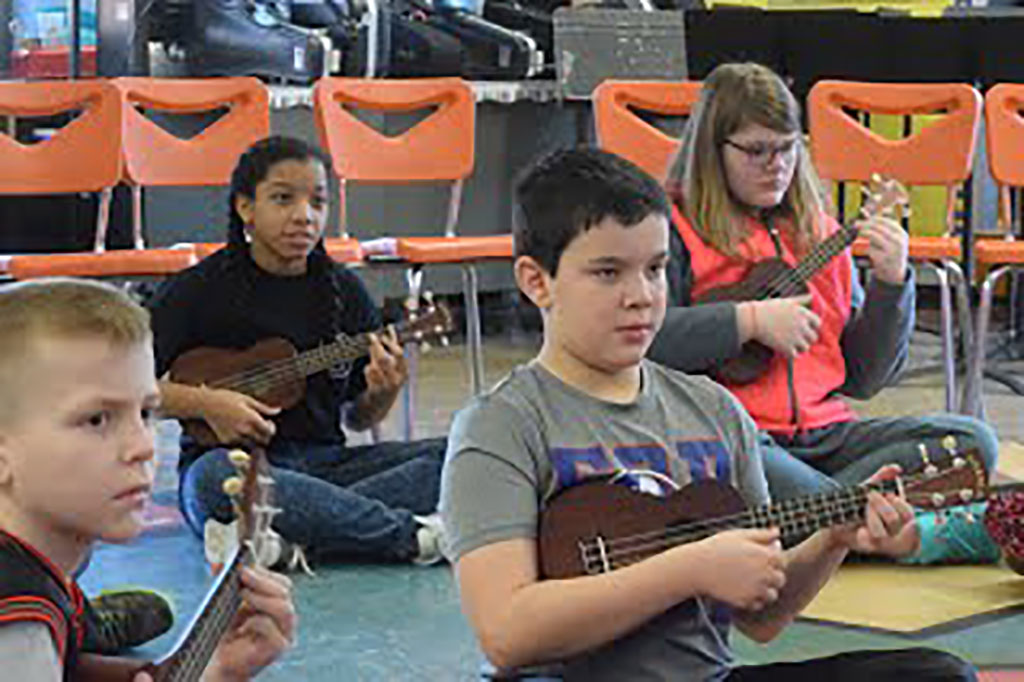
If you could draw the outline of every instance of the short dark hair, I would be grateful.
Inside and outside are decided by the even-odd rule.
[[[552,276],[556,275],[562,253],[575,238],[608,217],[612,217],[626,227],[632,227],[654,213],[670,218],[670,204],[663,189],[656,180],[634,164],[616,155],[593,148],[577,148],[555,152],[543,158],[521,176],[515,188],[518,211],[514,226],[515,256],[531,256]]]

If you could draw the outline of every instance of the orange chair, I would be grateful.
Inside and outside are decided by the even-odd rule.
[[[119,93],[122,110],[124,167],[122,180],[132,187],[133,239],[139,248],[144,244],[142,212],[142,187],[147,186],[223,186],[229,184],[231,175],[240,155],[254,142],[270,135],[269,98],[266,87],[256,78],[170,79],[127,77],[112,80]],[[184,139],[172,134],[145,116],[144,110],[167,114],[193,114],[228,109],[224,115],[193,137]],[[204,257],[211,252],[211,245],[197,246],[197,256]]]
[[[970,358],[966,383],[964,412],[979,417],[984,416],[983,383],[987,335],[994,291],[999,280],[1008,274],[1024,269],[1024,242],[1014,238],[1010,193],[1011,188],[1024,187],[1024,156],[1020,153],[1024,147],[1024,118],[1020,113],[1024,108],[1024,84],[998,84],[987,92],[985,100],[986,135],[989,170],[999,189],[998,223],[1006,231],[1007,239],[979,240],[975,242],[975,261],[978,266],[987,266],[991,268],[982,284],[975,328],[975,340]]]
[[[128,249],[105,252],[105,248],[112,191],[122,173],[121,140],[121,114],[116,89],[102,81],[55,81],[43,83],[0,83],[0,113],[12,116],[48,116],[78,110],[81,114],[46,141],[27,146],[0,134],[0,193],[47,194],[79,192],[100,192],[100,199],[95,231],[93,252],[17,255],[7,258],[7,274],[18,279],[55,275],[74,276],[109,276],[160,275],[187,266],[195,258],[190,250],[148,250]]]
[[[384,184],[408,184],[443,181],[452,182],[443,236],[398,238],[387,241],[389,255],[397,256],[402,264],[413,266],[408,274],[409,293],[415,298],[418,294],[424,265],[442,263],[457,264],[463,266],[467,324],[467,341],[471,390],[475,394],[481,389],[483,372],[482,347],[474,263],[488,259],[506,259],[512,256],[512,235],[469,237],[456,235],[464,180],[471,174],[474,166],[475,102],[471,88],[459,78],[432,78],[409,80],[379,80],[344,78],[323,78],[314,88],[314,114],[321,141],[330,155],[339,181],[340,235],[347,238],[346,189],[349,182]],[[430,107],[437,107],[428,117],[400,135],[388,138],[357,119],[348,108],[357,108],[385,112],[412,112]],[[411,387],[408,395],[406,435],[411,436]]]
[[[636,115],[636,109],[667,116],[688,116],[700,95],[701,83],[691,81],[660,82],[656,81],[625,81],[605,80],[594,91],[595,128],[598,144],[602,149],[616,154],[636,164],[661,182],[665,179],[669,164],[681,141],[665,133]]]
[[[956,410],[956,386],[950,277],[956,282],[962,339],[966,348],[971,347],[968,294],[959,261],[961,257],[961,240],[953,236],[955,191],[970,175],[981,110],[981,97],[975,89],[965,84],[866,83],[823,80],[815,84],[807,99],[812,156],[817,170],[823,179],[834,182],[868,182],[874,174],[895,178],[905,185],[943,185],[950,189],[945,221],[945,237],[911,237],[909,247],[910,261],[934,269],[939,280],[942,321],[942,337],[947,411]],[[901,140],[887,140],[862,125],[847,113],[846,108],[876,114],[909,116],[934,113],[941,110],[945,115],[913,135]],[[854,244],[854,254],[865,254],[865,244]]]

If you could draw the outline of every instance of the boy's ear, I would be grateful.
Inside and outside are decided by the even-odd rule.
[[[551,287],[553,279],[535,259],[529,256],[521,256],[515,261],[514,270],[516,281],[521,291],[539,308],[543,310],[551,306]]]
[[[235,209],[242,221],[246,225],[251,225],[254,211],[254,199],[241,194],[236,194],[234,201],[234,205]]]

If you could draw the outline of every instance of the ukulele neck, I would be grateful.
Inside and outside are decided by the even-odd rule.
[[[369,336],[365,334],[361,334],[351,337],[343,336],[333,342],[299,353],[294,359],[295,366],[304,378],[330,368],[343,362],[361,357],[369,353]]]
[[[896,480],[868,486],[858,486],[787,500],[771,505],[765,505],[748,510],[742,526],[752,528],[763,528],[778,527],[783,541],[803,538],[818,530],[832,526],[863,521],[868,493],[873,490],[902,496],[900,482]]]
[[[201,607],[180,643],[168,657],[158,663],[162,675],[158,679],[164,682],[199,682],[221,638],[230,626],[241,604],[241,571],[249,551],[237,547],[235,552],[222,571],[214,588]]]
[[[680,544],[701,539],[721,531],[733,528],[779,528],[783,541],[802,538],[818,530],[838,525],[863,521],[868,493],[873,490],[903,496],[901,483],[899,478],[875,484],[852,487],[782,501],[778,503],[754,507],[736,515],[720,519],[711,519],[694,528],[687,528],[689,523],[677,529],[673,534]]]
[[[822,242],[818,243],[811,251],[791,272],[789,277],[762,292],[762,298],[772,298],[792,295],[797,286],[805,284],[812,276],[854,242],[859,231],[852,226],[842,226]]]

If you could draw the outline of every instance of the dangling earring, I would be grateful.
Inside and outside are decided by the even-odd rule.
[[[252,242],[251,230],[253,229],[252,223],[245,223],[243,226],[243,238],[247,244],[251,244]]]

